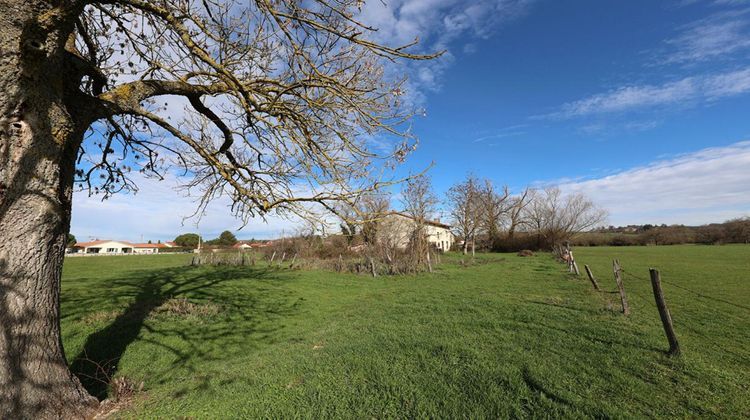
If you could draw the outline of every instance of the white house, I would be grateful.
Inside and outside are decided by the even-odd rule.
[[[160,252],[162,250],[174,247],[176,245],[170,242],[164,243],[132,243],[124,241],[102,240],[94,240],[96,241],[76,243],[71,249],[71,253],[94,254],[152,254]]]
[[[383,217],[378,233],[388,237],[380,238],[389,242],[393,245],[400,248],[405,248],[409,245],[410,237],[413,231],[415,224],[414,218],[406,214],[397,212],[392,212]],[[445,252],[449,250],[453,245],[455,241],[454,234],[450,231],[451,226],[437,221],[427,220],[425,228],[429,243],[439,250]]]
[[[94,240],[96,241],[76,243],[73,247],[73,253],[96,254],[129,254],[134,253],[134,245],[127,242],[107,240]]]
[[[139,254],[152,254],[160,252],[164,249],[172,248],[168,243],[138,243],[136,244],[132,244],[134,253]]]

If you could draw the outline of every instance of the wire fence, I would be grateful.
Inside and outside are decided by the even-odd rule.
[[[669,354],[674,355],[681,354],[672,323],[671,314],[667,307],[662,290],[662,284],[666,285],[671,290],[678,290],[683,293],[670,293],[670,297],[680,303],[685,303],[683,300],[688,293],[690,297],[689,305],[677,305],[681,311],[699,312],[705,314],[719,314],[732,321],[741,323],[746,322],[750,313],[750,306],[730,301],[662,278],[658,270],[650,269],[648,278],[633,270],[624,267],[617,258],[613,262],[613,273],[618,288],[613,292],[600,277],[597,281],[587,264],[583,266],[595,290],[607,293],[619,293],[621,299],[622,311],[625,316],[630,315],[630,305],[627,298],[631,296],[635,298],[637,306],[641,309],[645,306],[655,305],[661,319],[665,332],[670,343]],[[580,276],[577,263],[570,248],[565,245],[554,248],[553,253],[559,261],[567,264],[570,273]],[[690,326],[686,322],[679,325],[680,329],[707,338],[705,332]],[[641,293],[644,282],[654,293],[647,296]],[[611,297],[606,297],[608,306],[613,304]],[[738,314],[737,309],[742,313]]]

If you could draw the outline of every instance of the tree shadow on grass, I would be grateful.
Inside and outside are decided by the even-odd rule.
[[[297,311],[300,300],[295,301],[288,290],[277,287],[259,287],[258,284],[278,279],[277,274],[271,270],[246,267],[178,267],[156,270],[130,272],[128,276],[108,283],[112,287],[103,293],[114,291],[116,299],[131,298],[131,303],[107,326],[88,337],[81,351],[72,361],[71,368],[91,394],[102,400],[108,397],[108,384],[118,370],[121,357],[133,342],[142,341],[166,350],[175,356],[170,366],[155,366],[155,370],[148,373],[151,380],[159,375],[159,367],[165,372],[177,368],[185,368],[196,373],[198,364],[211,358],[212,349],[230,344],[246,345],[247,336],[261,334],[259,339],[272,340],[274,331],[280,328],[267,321],[290,315]],[[191,302],[210,302],[221,307],[221,312],[208,322],[155,321],[156,310],[172,297],[188,297]],[[180,345],[173,344],[175,338],[179,339]],[[223,287],[230,282],[236,282],[229,287]]]

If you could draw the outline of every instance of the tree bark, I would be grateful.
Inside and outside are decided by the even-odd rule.
[[[67,37],[64,30],[54,29],[61,18],[47,1],[0,1],[0,418],[81,418],[89,416],[98,404],[69,370],[61,341],[59,306],[60,282],[67,233],[69,229],[76,154],[85,129],[78,115],[67,111],[76,94],[71,94],[64,47]]]

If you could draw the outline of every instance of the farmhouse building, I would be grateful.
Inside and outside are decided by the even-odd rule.
[[[173,247],[168,243],[142,243],[138,244],[133,244],[134,253],[139,254],[150,254],[157,253],[164,249],[167,249]]]
[[[91,254],[106,254],[110,255],[131,254],[151,254],[160,252],[160,250],[171,248],[175,246],[174,244],[169,242],[165,243],[132,243],[124,241],[102,240],[96,240],[94,241],[76,243],[70,250],[71,253]]]
[[[396,246],[400,248],[406,248],[409,244],[410,238],[416,223],[413,217],[407,214],[398,212],[391,212],[382,219],[381,226],[381,232],[389,236],[388,240]],[[453,245],[455,241],[450,225],[442,223],[439,221],[427,220],[425,223],[425,230],[429,243],[438,250],[444,252],[449,251]]]
[[[233,249],[246,250],[250,249],[263,248],[273,245],[272,241],[261,242],[253,241],[247,241],[241,240],[232,246]]]
[[[107,240],[96,240],[94,241],[77,243],[73,246],[72,251],[73,253],[96,254],[129,254],[134,253],[134,245],[127,242]]]

